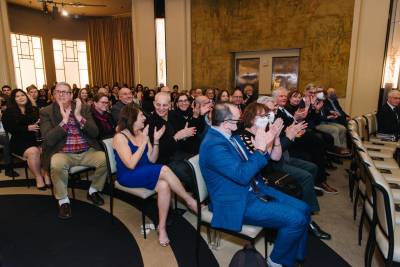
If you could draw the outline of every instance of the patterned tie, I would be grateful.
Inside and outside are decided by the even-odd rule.
[[[239,147],[241,146],[237,143],[236,139],[231,136],[229,140],[237,151],[242,159],[247,161],[248,159],[247,155],[243,153],[245,152]],[[253,178],[251,182],[251,186],[254,192],[257,193],[259,192],[255,178]]]

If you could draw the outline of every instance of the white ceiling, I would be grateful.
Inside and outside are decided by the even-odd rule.
[[[93,4],[99,4],[106,5],[106,7],[85,7],[63,6],[63,9],[67,10],[70,14],[74,15],[91,16],[114,16],[118,15],[127,14],[131,12],[131,0],[68,0],[53,0],[56,2],[72,3]],[[41,1],[35,0],[7,0],[7,2],[22,6],[39,10],[43,10],[43,5]],[[49,11],[51,11],[53,4],[48,3]],[[61,5],[57,5],[59,9],[61,9]],[[52,2],[51,0],[47,2]]]

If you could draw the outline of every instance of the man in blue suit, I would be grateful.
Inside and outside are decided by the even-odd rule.
[[[270,156],[265,152],[267,147],[268,134],[263,130],[258,131],[254,139],[255,153],[248,156],[242,148],[231,135],[237,128],[240,116],[240,110],[230,103],[222,103],[215,106],[212,115],[212,126],[208,131],[200,147],[200,167],[206,183],[210,198],[210,206],[213,211],[212,226],[234,231],[241,231],[242,225],[246,224],[278,229],[278,233],[273,250],[267,260],[268,266],[276,267],[283,266],[294,266],[297,261],[304,261],[307,238],[307,229],[310,219],[309,206],[303,202],[282,193],[257,181],[256,177],[259,172],[267,163]]]

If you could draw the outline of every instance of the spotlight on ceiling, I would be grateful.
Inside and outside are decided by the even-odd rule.
[[[67,12],[64,8],[61,12],[62,16],[68,17],[69,15],[68,10]]]

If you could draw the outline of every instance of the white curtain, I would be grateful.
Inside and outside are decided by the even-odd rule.
[[[0,1],[0,87],[5,84],[11,85],[15,89],[15,76],[13,60],[12,55],[10,35],[10,29],[8,17],[7,2],[5,1]]]

